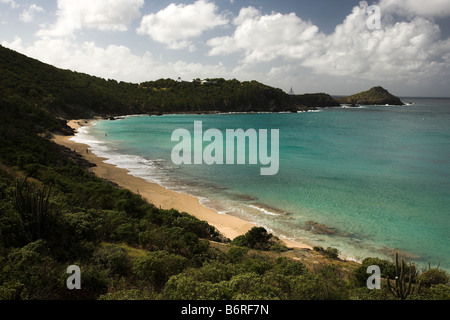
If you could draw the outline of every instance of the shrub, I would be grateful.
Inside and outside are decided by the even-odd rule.
[[[350,292],[349,300],[354,300],[387,300],[392,299],[389,294],[387,290],[381,289],[383,290],[371,290],[366,287],[360,287],[356,288],[353,288]]]
[[[200,238],[217,241],[220,240],[220,235],[216,229],[205,221],[201,221],[194,217],[190,216],[183,212],[181,216],[174,220],[173,226],[182,228],[188,232],[190,232],[194,234]]]
[[[30,299],[47,299],[52,298],[52,291],[59,286],[59,271],[55,260],[50,257],[48,249],[44,240],[39,240],[28,244],[22,248],[12,249],[6,258],[2,269],[0,273],[0,285],[6,282],[9,289],[9,294],[12,294],[12,290],[16,290],[13,294],[16,296],[23,297],[21,292],[18,292],[17,289],[26,291],[26,296]],[[15,281],[11,282],[12,278]]]
[[[29,238],[26,234],[20,217],[13,209],[12,204],[4,202],[0,202],[0,241],[6,248],[11,247],[19,247],[28,243]]]
[[[324,255],[329,258],[334,259],[338,259],[338,257],[340,253],[338,249],[330,247],[327,247],[325,250],[323,247],[319,247],[315,246],[317,247],[312,248],[316,251]]]
[[[224,281],[219,283],[203,282],[195,280],[193,277],[185,274],[179,274],[171,277],[164,288],[163,297],[167,299],[176,300],[229,300],[233,297],[230,292],[229,283]]]
[[[27,300],[28,298],[27,291],[24,284],[16,280],[10,280],[8,281],[3,283],[0,287],[0,300]]]
[[[363,260],[361,266],[357,267],[353,272],[352,277],[354,284],[360,287],[366,287],[368,277],[370,276],[367,272],[367,268],[372,265],[376,265],[376,266],[380,267],[381,275],[382,278],[386,278],[389,276],[390,279],[394,279],[396,275],[395,270],[395,265],[389,261],[378,258],[367,257]]]
[[[319,300],[320,298],[316,288],[319,281],[318,276],[309,272],[308,272],[300,276],[294,277],[291,281],[291,299],[296,300]]]
[[[232,263],[237,263],[242,262],[245,256],[248,251],[248,249],[243,247],[235,246],[231,246],[226,254],[227,259]]]
[[[104,221],[102,228],[103,235],[105,240],[109,240],[117,242],[126,242],[130,244],[135,244],[139,242],[139,232],[137,220],[134,219],[128,216],[125,212],[113,210],[105,212]]]
[[[349,287],[340,268],[332,264],[325,264],[320,266],[315,270],[318,276],[318,280],[314,290],[316,290],[315,295],[321,300],[341,300],[348,299],[349,291]]]
[[[333,265],[322,265],[317,268],[315,273],[306,272],[299,276],[292,278],[291,293],[291,299],[300,300],[343,300],[349,298],[349,287],[339,269]]]
[[[127,251],[123,248],[117,245],[113,244],[106,244],[101,247],[94,253],[93,260],[96,264],[108,269],[112,275],[113,274],[126,275],[131,267],[130,262],[127,255]]]
[[[259,300],[280,299],[282,293],[280,289],[276,287],[269,284],[264,283],[263,278],[259,275],[255,273],[251,272],[235,275],[228,283],[229,288],[233,294],[233,299],[238,300]]]
[[[267,251],[269,250],[276,251],[280,252],[288,250],[287,247],[281,244],[278,238],[274,237],[272,234],[268,233],[266,229],[262,227],[253,227],[244,235],[238,236],[230,243],[237,246],[252,248],[250,249],[263,250]]]
[[[147,207],[146,202],[142,198],[128,190],[120,190],[117,195],[118,199],[115,203],[115,209],[117,210],[126,212],[129,215],[133,217],[141,217],[145,215],[145,211]]]
[[[212,261],[204,264],[202,268],[196,269],[191,269],[196,271],[189,272],[196,281],[205,282],[218,283],[224,281],[229,281],[235,273],[234,266],[227,263],[223,263],[216,261]]]
[[[108,271],[100,266],[94,265],[84,265],[77,262],[74,264],[80,266],[81,272],[81,290],[67,290],[64,282],[64,288],[62,291],[63,294],[73,299],[98,299],[102,295],[107,293],[108,287]],[[64,277],[65,281],[67,278],[67,273]]]
[[[251,272],[255,273],[259,275],[263,275],[266,271],[270,270],[272,267],[268,259],[258,256],[253,256],[255,257],[245,259],[241,264],[240,267],[243,268],[242,272]]]
[[[437,269],[438,268],[432,268],[434,269],[430,269],[423,273],[418,276],[417,281],[421,283],[421,286],[428,288],[429,288],[433,285],[446,284],[449,282],[449,277],[446,271]]]
[[[439,285],[432,285],[430,289],[430,292],[429,297],[434,300],[450,300],[450,286],[442,284],[437,284]]]
[[[261,227],[254,227],[246,233],[243,237],[244,246],[247,246],[251,248],[257,249],[258,247],[265,248],[272,237],[272,235],[268,233],[266,229]]]
[[[305,265],[299,261],[295,261],[291,259],[283,257],[282,257],[275,259],[275,265],[273,266],[273,270],[277,273],[286,276],[297,276],[305,273],[306,272]]]
[[[66,226],[65,232],[70,232],[72,238],[71,241],[78,241],[82,240],[93,241],[98,240],[100,235],[102,219],[99,215],[96,210],[89,210],[85,212],[69,213],[64,214],[64,219]]]
[[[133,272],[139,279],[148,281],[152,284],[158,287],[162,287],[168,280],[172,276],[181,273],[187,265],[187,259],[179,255],[173,254],[166,251],[158,251],[154,252],[150,252],[136,260],[133,266]]]

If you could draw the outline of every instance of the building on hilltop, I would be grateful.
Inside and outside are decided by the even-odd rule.
[[[288,94],[291,95],[295,95],[295,94],[292,87],[291,88]]]
[[[178,77],[177,82],[182,83],[191,83],[191,81],[186,81],[181,79],[181,77]]]
[[[218,82],[214,80],[205,80],[195,79],[193,80],[196,84],[203,85],[216,85]]]

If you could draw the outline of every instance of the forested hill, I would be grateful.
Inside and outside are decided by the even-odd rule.
[[[214,111],[233,112],[265,111],[270,112],[303,110],[317,107],[336,106],[340,104],[326,94],[314,94],[291,96],[279,89],[264,85],[256,81],[242,82],[237,80],[213,79],[206,83],[194,80],[189,82],[178,81],[167,79],[145,82],[141,84],[118,82],[67,70],[63,70],[30,58],[9,49],[0,46],[0,72],[2,79],[0,86],[0,93],[5,97],[20,97],[41,107],[60,118],[85,118],[97,115],[153,114],[164,113],[191,112],[209,112]]]
[[[103,79],[85,74],[60,69],[25,56],[16,52],[0,46],[0,72],[2,80],[0,84],[0,93],[4,96],[10,98],[16,96],[30,101],[57,116],[65,118],[79,118],[88,117],[99,114],[124,114],[138,112],[141,104],[138,97],[132,98],[139,92],[137,85]]]

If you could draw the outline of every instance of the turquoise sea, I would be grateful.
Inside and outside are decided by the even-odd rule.
[[[270,114],[266,113],[199,115],[131,116],[114,121],[101,120],[89,127],[83,127],[74,140],[89,144],[95,154],[108,158],[108,162],[129,170],[132,174],[181,192],[185,192],[199,197],[203,204],[225,214],[238,216],[263,226],[277,235],[317,246],[338,248],[343,257],[359,260],[370,255],[391,259],[397,249],[404,258],[424,268],[429,261],[433,267],[441,260],[441,268],[450,270],[450,99],[431,99],[405,98],[410,104],[403,106],[363,106],[356,108],[324,108],[315,112]],[[194,121],[202,121],[204,130],[215,128],[224,132],[228,129],[279,129],[279,172],[272,176],[260,176],[261,165],[174,165],[171,159],[172,148],[178,143],[171,141],[172,132],[182,127],[193,133]]]

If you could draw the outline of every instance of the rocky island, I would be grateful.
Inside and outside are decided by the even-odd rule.
[[[387,90],[380,86],[378,86],[370,89],[370,90],[359,93],[348,97],[338,98],[337,101],[342,104],[355,105],[404,105],[404,103],[397,97],[388,92]]]

